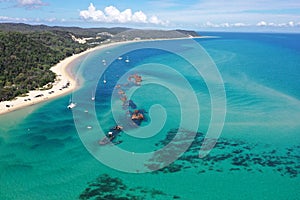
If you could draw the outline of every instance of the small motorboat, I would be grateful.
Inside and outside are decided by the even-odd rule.
[[[71,102],[67,107],[69,109],[74,109],[72,108],[76,107],[76,103]]]
[[[101,140],[99,142],[100,145],[104,145],[109,143],[110,142],[114,139],[115,139],[115,137],[112,132],[110,132],[106,135],[108,136],[106,136]]]
[[[69,109],[74,109],[72,108],[76,107],[76,102],[75,104],[72,100],[72,95],[69,100],[69,105],[66,107]]]
[[[118,125],[114,127],[110,129],[110,130],[106,136],[102,139],[99,142],[100,145],[105,145],[113,141],[120,132],[122,131],[123,127],[122,127]]]
[[[104,73],[103,83],[106,84],[107,80],[106,82],[106,77]]]
[[[92,95],[91,100],[94,101],[95,100],[95,96],[92,91]]]

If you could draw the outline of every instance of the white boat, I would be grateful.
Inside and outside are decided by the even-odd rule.
[[[131,62],[130,61],[128,57],[128,55],[125,61],[127,63]]]
[[[123,59],[120,55],[120,57],[118,57],[118,60],[122,60]]]
[[[76,107],[76,103],[71,102],[67,107],[69,109],[74,109],[72,108]]]
[[[95,100],[95,96],[93,92],[92,91],[92,95],[91,100],[94,101]]]
[[[103,82],[105,85],[107,81],[106,80],[105,73],[104,76]]]
[[[76,107],[76,103],[72,102],[72,97],[70,97],[69,104],[67,107],[69,109],[74,109],[72,108]]]

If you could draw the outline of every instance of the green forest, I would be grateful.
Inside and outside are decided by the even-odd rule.
[[[34,25],[10,23],[0,23],[0,101],[11,100],[18,96],[26,93],[30,90],[41,88],[51,82],[55,81],[56,75],[49,69],[53,66],[65,58],[83,51],[91,47],[98,45],[103,41],[108,39],[119,38],[129,40],[136,37],[145,38],[163,38],[182,37],[182,35],[190,35],[197,36],[197,33],[190,31],[178,30],[174,31],[134,30],[127,28],[90,28],[68,27],[52,27],[44,25]],[[78,38],[84,37],[93,39],[84,44],[80,44],[72,39],[72,35]]]
[[[110,38],[110,34],[114,35],[129,29],[126,28],[90,28],[68,27],[52,27],[44,25],[35,25],[8,23],[0,23],[0,101],[10,100],[31,90],[40,88],[51,82],[55,81],[56,75],[49,69],[61,60],[74,54],[80,53],[91,47],[98,45],[100,42]],[[91,40],[85,44],[80,44],[72,39],[72,35],[78,38],[87,37],[98,38]],[[101,35],[100,38],[98,34],[103,32],[108,33],[107,35]]]
[[[19,95],[26,93],[30,90],[40,88],[50,82],[53,82],[55,78],[55,74],[49,70],[52,66],[58,63],[62,59],[85,50],[88,46],[79,44],[73,41],[70,35],[68,35],[62,32],[34,32],[30,33],[10,32],[6,32],[0,31],[0,52],[1,50],[0,59],[0,101],[10,100]]]

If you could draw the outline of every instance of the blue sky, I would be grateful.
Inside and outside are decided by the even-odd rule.
[[[0,0],[0,22],[19,22],[33,24],[39,24],[90,27],[106,27],[119,26],[169,29],[180,28],[199,30],[270,30],[300,32],[300,1],[290,0],[248,0],[241,0],[158,0],[76,0]]]

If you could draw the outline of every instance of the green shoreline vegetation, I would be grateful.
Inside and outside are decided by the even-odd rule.
[[[56,75],[51,71],[49,69],[63,58],[82,51],[86,49],[84,46],[71,42],[70,39],[51,32],[37,32],[31,33],[9,32],[0,32],[0,47],[1,51],[0,62],[0,101],[9,100],[21,94],[26,93],[30,90],[42,87],[55,79]]]
[[[43,25],[35,25],[4,23],[0,23],[0,48],[1,52],[0,57],[0,101],[11,100],[18,96],[23,95],[31,90],[39,89],[47,85],[48,89],[56,78],[56,74],[51,71],[50,68],[64,59],[74,54],[77,54],[91,48],[99,45],[103,42],[114,41],[132,40],[137,38],[144,39],[170,38],[194,36],[198,36],[197,32],[180,30],[174,31],[144,30],[140,30],[125,28],[86,28],[86,29],[75,27],[51,27]],[[122,32],[122,37],[119,36]]]
[[[73,41],[70,34],[66,32],[55,31],[44,31],[40,32],[38,31],[25,33],[23,32],[7,31],[9,32],[0,31],[0,47],[1,51],[0,60],[0,101],[10,100],[22,94],[26,93],[30,90],[40,88],[55,80],[56,75],[49,69],[63,59],[74,54],[80,53],[90,47],[90,46]]]

